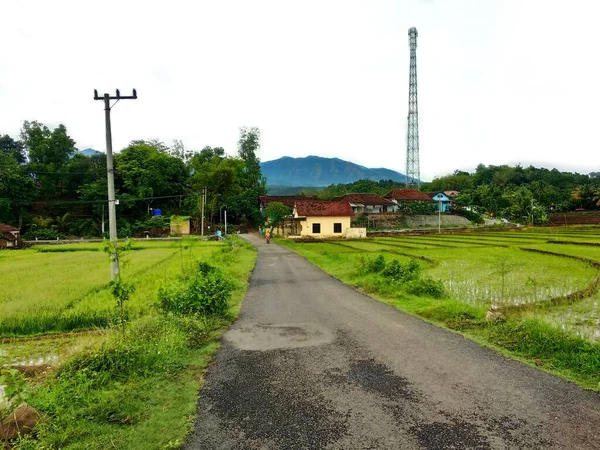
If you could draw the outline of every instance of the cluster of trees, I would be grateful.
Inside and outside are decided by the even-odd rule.
[[[555,169],[536,168],[532,166],[525,168],[519,165],[513,167],[505,165],[497,166],[487,166],[480,164],[473,173],[457,171],[450,175],[434,179],[428,186],[428,190],[460,190],[460,196],[455,199],[456,204],[462,206],[476,205],[483,212],[508,218],[514,221],[529,223],[545,223],[548,213],[572,211],[579,209],[595,209],[600,207],[600,179],[589,175],[559,171]]]
[[[550,212],[563,212],[584,209],[588,210],[600,208],[600,178],[596,171],[588,175],[550,170],[542,168],[503,165],[499,166],[487,166],[480,164],[473,173],[457,171],[450,175],[437,178],[428,183],[423,183],[421,190],[427,192],[455,190],[461,193],[455,200],[456,205],[474,207],[481,213],[485,213],[523,223],[545,223]],[[326,199],[352,192],[370,192],[382,195],[395,188],[405,188],[402,184],[387,180],[378,181],[360,180],[350,184],[332,185],[317,193],[320,197]]]
[[[207,199],[205,207],[206,224],[219,223],[221,209],[226,207],[229,221],[246,226],[261,223],[258,197],[266,192],[266,183],[261,173],[257,152],[260,146],[260,131],[253,127],[242,127],[240,131],[237,156],[227,156],[221,147],[205,147],[199,152],[190,151],[178,140],[169,146],[158,140],[135,140],[114,156],[116,197],[120,201],[117,210],[119,235],[127,236],[165,224],[163,219],[152,218],[152,210],[161,209],[164,215],[185,215],[196,217],[200,215],[202,189],[207,186]],[[102,219],[107,213],[106,155],[87,156],[77,151],[74,140],[69,136],[66,127],[61,125],[52,130],[42,123],[25,121],[18,139],[0,133],[0,222],[15,225],[23,231],[48,237],[53,233],[57,235],[100,236]]]

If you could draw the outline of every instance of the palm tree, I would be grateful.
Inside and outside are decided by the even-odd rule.
[[[592,207],[596,205],[596,201],[595,197],[597,192],[594,188],[590,182],[589,184],[579,185],[572,193],[572,199],[577,200],[580,204],[580,206],[584,208],[588,207]]]
[[[594,196],[593,200],[596,202],[596,206],[599,207],[600,207],[600,188],[597,188],[594,192]]]

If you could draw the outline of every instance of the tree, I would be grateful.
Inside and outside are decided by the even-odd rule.
[[[24,165],[27,161],[25,146],[22,141],[12,139],[9,135],[0,136],[0,151],[4,154],[10,154],[19,165]]]
[[[596,193],[596,188],[590,183],[580,185],[575,188],[572,193],[572,200],[574,201],[575,207],[590,209],[594,208],[596,205],[595,197]]]
[[[68,167],[70,158],[76,151],[75,142],[67,133],[66,127],[61,124],[52,131],[44,125],[36,121],[24,121],[21,136],[27,150],[29,161],[29,169],[34,175],[38,190],[38,198],[45,200],[60,198],[66,193],[69,182],[69,174]]]
[[[280,227],[284,223],[286,218],[291,215],[292,211],[289,207],[279,202],[272,202],[267,205],[266,210],[266,216],[268,223],[271,227],[271,233],[275,227]]]
[[[130,214],[137,218],[147,215],[149,207],[173,205],[175,201],[179,205],[179,196],[185,194],[189,173],[183,161],[145,142],[132,144],[115,156],[116,184],[120,193],[119,198],[123,205],[123,209],[129,209]],[[150,197],[170,197],[162,199],[154,199]],[[146,200],[140,203],[141,198]]]
[[[262,177],[260,166],[260,160],[256,155],[256,153],[260,147],[260,130],[256,127],[240,127],[240,136],[238,142],[238,153],[240,158],[244,161],[247,178],[248,187],[260,185]]]
[[[24,217],[33,200],[34,194],[34,189],[33,180],[22,163],[23,162],[22,155],[19,144],[7,136],[2,136],[0,140],[2,146],[0,149],[0,222],[5,222],[16,225],[20,228]]]

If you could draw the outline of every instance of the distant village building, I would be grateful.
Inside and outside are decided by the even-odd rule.
[[[9,225],[0,223],[0,248],[14,248],[18,246],[19,242],[19,229]]]
[[[293,212],[293,217],[298,229],[299,236],[309,236],[322,238],[327,237],[346,237],[351,227],[351,218],[354,217],[354,213],[349,203],[344,201],[296,201]]]
[[[432,192],[428,194],[432,200],[438,204],[438,208],[443,214],[451,210],[452,204],[452,199],[444,192]]]
[[[397,206],[398,210],[400,210],[408,204],[419,203],[432,203],[433,201],[428,195],[418,190],[414,189],[395,189],[388,192],[384,197],[394,202]]]
[[[267,207],[269,203],[274,202],[278,202],[283,204],[287,206],[291,209],[293,209],[296,201],[305,201],[307,200],[314,201],[318,200],[318,196],[312,195],[304,196],[306,195],[285,196],[281,196],[263,195],[259,197],[260,201],[260,210],[263,211]]]
[[[343,201],[349,203],[355,215],[363,214],[380,213],[395,212],[397,207],[393,201],[372,193],[352,193],[342,196],[333,198],[332,201]]]

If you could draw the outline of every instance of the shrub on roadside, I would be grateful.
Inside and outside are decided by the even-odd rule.
[[[198,265],[198,270],[186,280],[184,280],[160,287],[157,296],[159,306],[163,311],[179,314],[198,314],[224,316],[228,308],[228,303],[235,285],[226,277],[220,269],[207,263],[203,262]]]
[[[387,264],[382,272],[383,276],[396,282],[403,283],[417,279],[420,275],[420,265],[416,261],[412,259],[405,264],[400,263],[397,259],[393,259],[389,264]]]
[[[427,296],[438,299],[442,298],[446,296],[446,292],[442,282],[438,280],[436,280],[429,278],[423,278],[410,281],[407,285],[407,292],[414,295],[421,296]]]
[[[381,255],[373,256],[361,257],[360,262],[360,267],[359,269],[362,274],[379,273],[383,271],[386,265],[384,257],[380,254]]]

